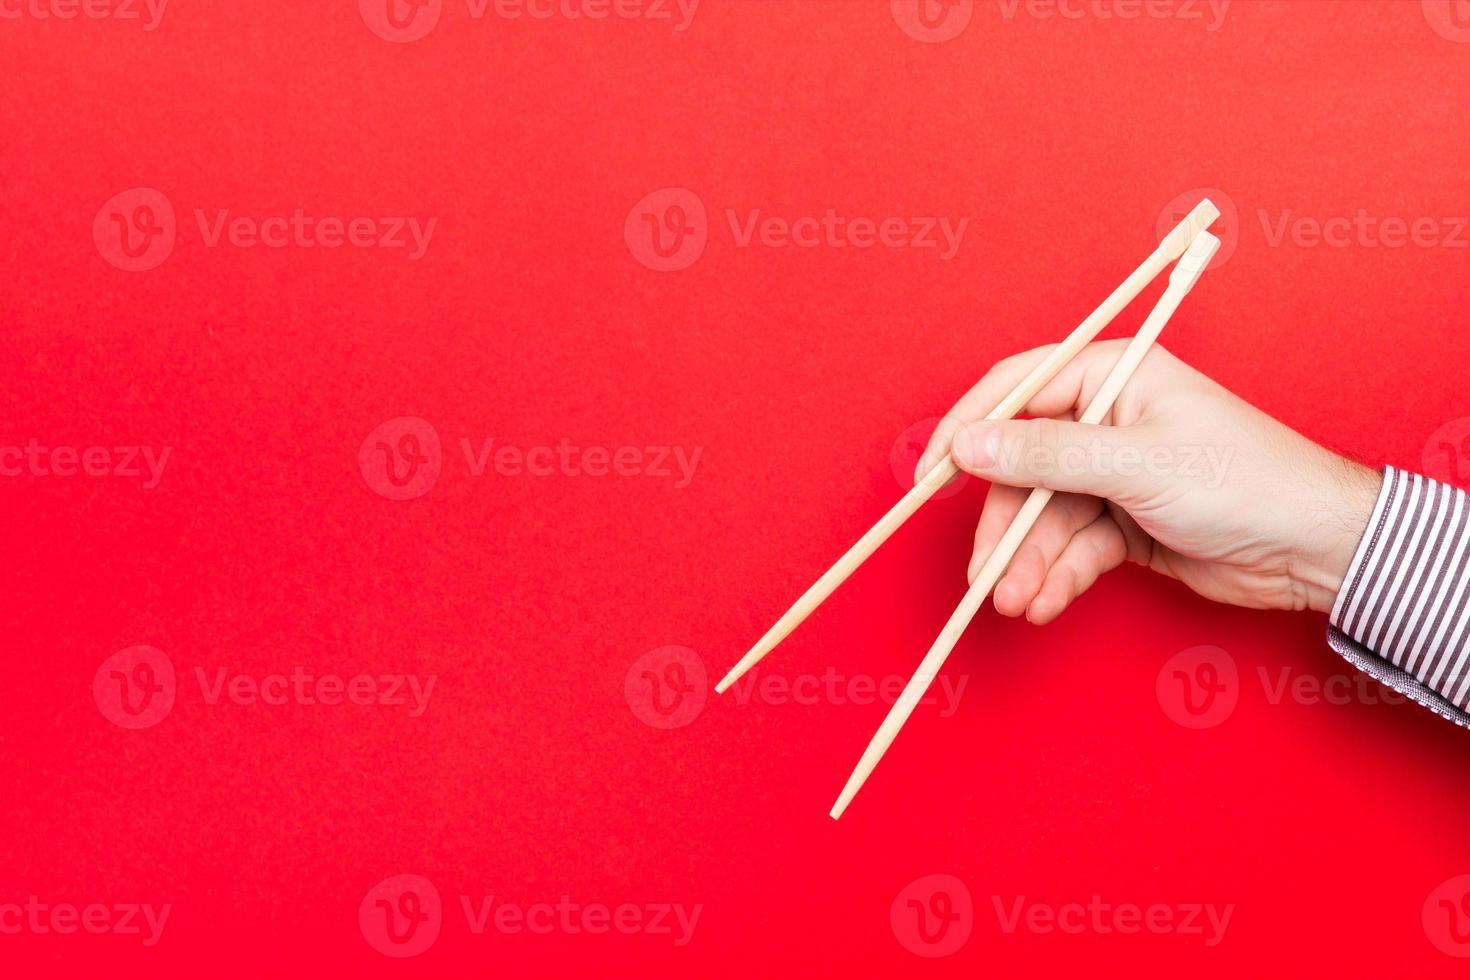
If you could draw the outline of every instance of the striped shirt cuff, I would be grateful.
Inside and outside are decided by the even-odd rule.
[[[1345,645],[1358,648],[1350,659],[1359,666],[1363,654],[1370,652],[1390,669],[1369,672],[1453,721],[1466,725],[1465,710],[1470,704],[1470,501],[1463,490],[1387,466],[1384,482],[1368,525],[1330,615],[1332,647],[1346,657]]]

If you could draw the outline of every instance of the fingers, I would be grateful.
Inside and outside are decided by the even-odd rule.
[[[987,374],[948,411],[936,429],[916,467],[916,481],[949,452],[954,435],[964,424],[982,419],[1058,346],[1048,345],[1009,357],[995,364]],[[1089,400],[1126,346],[1127,340],[1112,340],[1091,344],[1066,365],[1028,401],[1020,414],[1060,417]],[[1169,355],[1156,345],[1144,362],[1163,363]]]
[[[993,603],[998,612],[1008,616],[1018,616],[1025,612],[1042,587],[1048,572],[1078,532],[1089,526],[1102,511],[1103,503],[1095,497],[1071,494],[1056,495],[1047,506],[1009,564],[994,590]],[[978,547],[971,563],[970,572],[972,582],[993,548],[993,544],[983,552]],[[1005,532],[1003,526],[996,537]],[[1018,491],[1025,496],[1030,491]]]
[[[1027,619],[1035,625],[1044,625],[1054,620],[1078,597],[1094,584],[1101,575],[1123,563],[1127,556],[1128,547],[1123,533],[1108,513],[1100,513],[1094,521],[1074,535],[1046,573],[1044,581],[1026,608]]]
[[[1001,484],[991,484],[976,528],[974,548],[968,567],[968,580],[972,585],[985,560],[990,556],[1030,493],[1029,489],[1006,486]]]
[[[982,418],[990,411],[1038,364],[1057,346],[1049,345],[1009,357],[996,363],[942,418],[917,463],[915,475],[916,482],[948,453],[953,435],[964,423]]]
[[[1094,425],[1044,418],[1019,421],[975,422],[963,426],[954,435],[950,452],[959,469],[1008,486],[1045,487],[1059,492],[1088,494],[1121,502],[1145,497],[1154,491],[1157,478],[1136,467],[1120,465],[1126,458],[1141,457],[1150,442],[1145,428]]]
[[[1156,550],[1156,542],[1126,510],[1116,505],[1108,504],[1107,515],[1119,529],[1125,543],[1125,559],[1144,566],[1150,566]]]

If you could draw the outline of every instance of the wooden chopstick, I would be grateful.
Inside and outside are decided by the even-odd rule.
[[[1219,217],[1220,211],[1206,198],[1166,235],[1152,254],[1091,313],[985,417],[989,420],[1011,419],[1093,339],[1169,264],[1180,258],[1195,237]],[[934,466],[780,617],[714,688],[720,694],[776,647],[909,518],[959,471],[948,455]]]
[[[934,679],[961,636],[1054,493],[1050,490],[1036,487],[1029,496],[886,717],[863,754],[829,814],[838,819],[870,775]],[[1099,424],[1186,295],[1196,283],[1221,242],[1209,232],[1200,231],[1170,275],[1168,287],[1114,366],[1079,420],[1083,424]]]

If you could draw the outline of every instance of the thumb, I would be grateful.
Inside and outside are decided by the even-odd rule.
[[[1135,496],[1146,476],[1141,466],[1123,464],[1125,455],[1142,461],[1143,451],[1127,428],[1093,425],[1042,418],[1016,421],[980,421],[967,424],[955,434],[951,450],[954,461],[963,470],[994,482],[1021,487],[1038,487],[1116,499],[1126,494]]]

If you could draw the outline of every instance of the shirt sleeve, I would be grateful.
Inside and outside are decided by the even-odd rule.
[[[1462,727],[1470,727],[1470,539],[1470,501],[1464,491],[1417,474],[1387,467],[1379,497],[1330,615],[1329,645],[1358,669]]]

